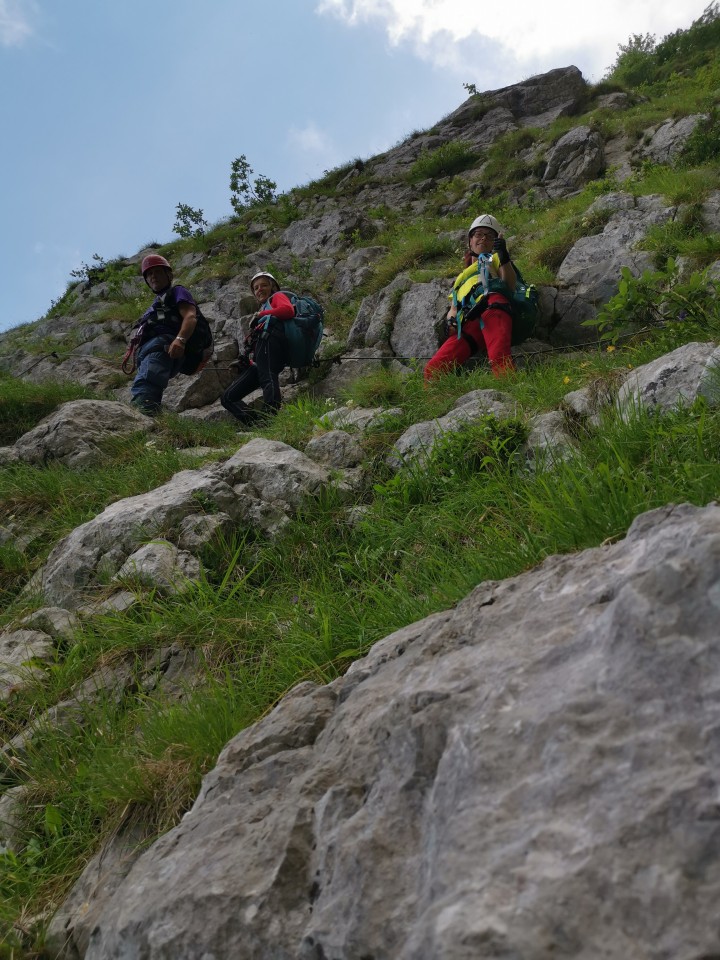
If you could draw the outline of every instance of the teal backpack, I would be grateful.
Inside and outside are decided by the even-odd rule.
[[[324,329],[324,309],[315,299],[308,295],[299,295],[287,290],[281,290],[295,306],[295,317],[283,322],[283,329],[285,334],[288,366],[298,368],[310,366],[320,345]]]
[[[513,264],[516,274],[516,287],[511,300],[512,316],[513,320],[512,329],[512,345],[517,345],[532,336],[540,315],[539,294],[535,285],[526,283],[517,267]]]

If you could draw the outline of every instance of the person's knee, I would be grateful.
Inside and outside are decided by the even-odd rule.
[[[424,368],[423,374],[425,382],[429,382],[438,377],[442,371],[442,362],[433,357],[426,364]]]

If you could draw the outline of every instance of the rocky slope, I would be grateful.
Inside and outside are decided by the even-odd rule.
[[[668,505],[638,518],[624,541],[549,561],[508,582],[482,582],[461,604],[388,636],[340,679],[325,687],[302,683],[263,720],[229,742],[182,823],[145,851],[134,827],[118,833],[89,864],[49,927],[45,956],[67,960],[263,957],[338,960],[594,957],[706,960],[720,954],[720,932],[711,917],[718,894],[718,639],[720,510]],[[452,224],[439,248],[453,252],[484,188],[490,146],[509,133],[520,134],[519,161],[534,173],[503,202],[553,201],[572,196],[613,166],[619,183],[589,202],[584,214],[597,232],[573,243],[543,293],[544,319],[530,350],[578,344],[595,335],[580,324],[616,291],[621,266],[638,275],[652,260],[637,244],[649,228],[682,216],[683,209],[657,194],[638,197],[620,185],[640,155],[671,162],[702,117],[664,118],[632,145],[622,136],[607,140],[587,122],[589,110],[624,111],[632,102],[628,94],[597,95],[571,66],[470,100],[430,131],[349,169],[331,192],[295,197],[297,215],[288,225],[260,219],[245,223],[243,263],[229,268],[222,242],[175,258],[179,279],[201,293],[203,309],[215,326],[218,363],[195,378],[178,378],[166,395],[170,409],[207,420],[225,416],[217,401],[247,322],[247,278],[271,261],[291,286],[308,286],[329,305],[356,304],[347,333],[324,347],[353,354],[311,388],[330,397],[380,361],[401,366],[434,350],[438,314],[446,302],[447,276],[416,280],[409,270],[376,284],[391,251],[377,242],[388,209]],[[202,578],[201,552],[214,535],[243,527],[272,540],[306,500],[332,487],[350,502],[362,474],[359,435],[392,411],[343,407],[331,411],[304,450],[256,437],[224,461],[181,472],[156,490],[111,504],[56,545],[27,589],[45,604],[0,637],[0,692],[5,699],[31,678],[27,671],[62,657],[75,625],[107,610],[128,611],[137,598],[125,583],[171,598]],[[124,407],[128,388],[117,388],[117,355],[124,351],[128,308],[146,297],[141,278],[128,276],[142,250],[107,279],[77,286],[48,320],[0,336],[0,367],[28,380],[71,379],[117,396],[68,404],[0,454],[0,464],[60,462],[79,469],[102,461],[104,440],[156,425]],[[618,395],[574,390],[556,409],[531,420],[523,456],[528,470],[551,469],[574,443],[569,420],[596,425],[608,403],[625,416],[641,405],[662,413],[701,396],[716,406],[720,353],[715,343],[693,343],[623,376]],[[193,654],[172,643],[133,666],[108,663],[1,748],[2,769],[16,771],[50,725],[64,729],[81,722],[83,704],[132,689],[168,694],[197,675]],[[437,439],[491,413],[501,421],[518,413],[516,401],[500,389],[467,393],[444,418],[414,424],[398,438],[388,462],[393,470],[428,456]],[[418,160],[458,141],[478,160],[451,178],[412,179]],[[0,843],[13,847],[13,826],[25,789],[20,784],[0,796]],[[707,232],[720,232],[720,191],[701,208]],[[541,135],[560,120],[568,125],[549,145]]]
[[[436,322],[446,303],[448,280],[415,282],[405,270],[366,297],[361,295],[391,252],[372,241],[386,227],[387,211],[400,212],[408,222],[433,214],[439,245],[460,251],[466,228],[443,230],[443,222],[469,221],[482,208],[497,204],[488,155],[495,143],[507,144],[508,161],[527,171],[500,199],[504,203],[543,203],[569,197],[611,169],[617,184],[631,174],[631,164],[647,158],[673,161],[704,114],[654,124],[633,144],[624,133],[605,141],[598,129],[597,117],[630,109],[634,100],[626,93],[597,95],[574,67],[567,66],[504,89],[472,97],[429,132],[413,136],[387,153],[353,165],[332,189],[291,194],[292,223],[284,227],[259,218],[244,224],[234,265],[221,239],[204,250],[177,255],[167,249],[176,269],[176,279],[191,286],[214,327],[217,343],[215,362],[197,377],[176,379],[165,396],[168,409],[205,417],[225,417],[216,400],[234,375],[229,366],[247,329],[246,316],[254,307],[247,295],[249,276],[271,264],[289,287],[311,289],[330,309],[360,300],[346,340],[338,340],[330,327],[325,353],[344,353],[354,358],[332,369],[313,390],[332,397],[349,381],[384,362],[429,357],[437,346]],[[113,274],[79,283],[54,310],[52,317],[19,331],[0,334],[0,369],[30,380],[69,379],[96,389],[113,389],[119,399],[128,399],[128,387],[118,388],[118,369],[131,325],[122,314],[140,315],[148,294],[135,270],[146,250],[135,256],[113,264]],[[589,203],[584,215],[591,235],[577,240],[560,263],[554,284],[542,286],[543,319],[536,334],[541,342],[529,342],[517,352],[590,341],[597,335],[582,325],[616,290],[621,265],[638,275],[653,263],[651,255],[636,248],[649,229],[680,217],[684,209],[658,195],[640,196],[616,190]],[[452,176],[437,175],[418,182],[411,174],[420,159],[434,156],[449,145],[465,149],[470,167]],[[720,229],[720,191],[706,200],[702,213],[708,232]],[[563,117],[570,129],[547,140],[545,134]],[[442,203],[448,188],[459,200]],[[523,238],[520,233],[513,241],[521,250]],[[517,135],[519,147],[504,138]]]

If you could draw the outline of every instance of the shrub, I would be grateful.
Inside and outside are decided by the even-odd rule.
[[[411,167],[407,177],[410,182],[416,183],[429,178],[453,175],[474,165],[479,157],[468,143],[461,141],[450,141],[431,151],[423,150]]]
[[[176,209],[176,218],[172,230],[182,238],[196,237],[203,236],[208,225],[206,220],[203,217],[203,209],[195,209],[186,204],[178,203]]]
[[[699,123],[688,139],[683,150],[682,159],[685,164],[693,166],[711,162],[717,162],[720,158],[720,111],[714,106],[710,112],[709,122],[707,124]]]
[[[277,184],[264,175],[258,175],[252,184],[249,178],[253,175],[253,170],[245,155],[242,155],[231,162],[230,189],[231,193],[231,204],[235,212],[239,217],[248,207],[272,203],[276,200],[275,192]]]
[[[616,342],[621,334],[647,327],[666,327],[674,324],[686,327],[693,325],[701,332],[717,331],[720,321],[717,305],[718,284],[710,281],[705,272],[696,272],[689,279],[681,281],[677,263],[670,257],[664,269],[644,272],[640,277],[634,277],[628,267],[623,267],[617,294],[608,301],[595,318],[584,321],[584,325],[596,328],[605,339]]]

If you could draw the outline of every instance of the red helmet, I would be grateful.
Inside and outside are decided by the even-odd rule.
[[[172,268],[167,259],[160,255],[154,254],[150,254],[143,258],[141,265],[141,272],[144,278],[148,271],[154,267],[164,267],[172,273]]]

